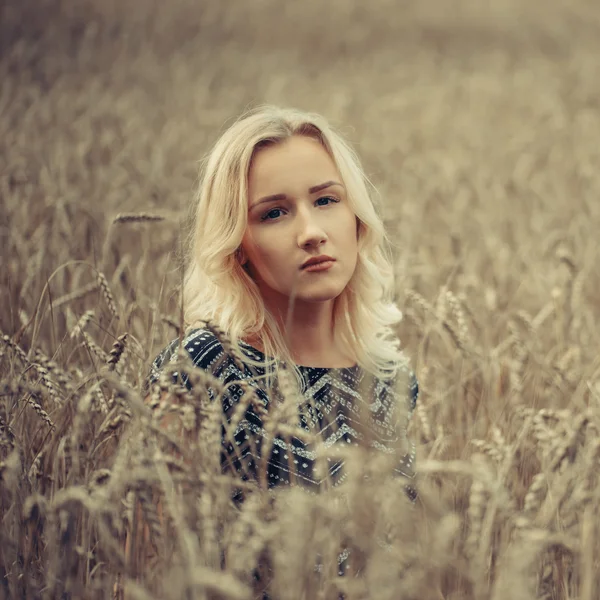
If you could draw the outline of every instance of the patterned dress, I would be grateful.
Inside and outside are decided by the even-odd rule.
[[[400,376],[405,377],[408,385],[406,396],[407,408],[405,422],[398,425],[394,418],[394,411],[404,399],[398,398],[392,382],[368,376],[360,366],[336,368],[299,367],[303,377],[305,405],[299,412],[299,423],[304,429],[320,435],[327,448],[335,443],[357,443],[365,426],[369,427],[373,446],[384,452],[396,452],[400,436],[405,435],[408,422],[417,402],[418,384],[415,376],[406,363],[399,367]],[[188,332],[183,340],[184,347],[197,367],[207,371],[224,384],[243,380],[254,386],[261,401],[268,411],[269,399],[264,388],[251,378],[265,374],[264,368],[244,364],[243,372],[225,352],[218,338],[209,329],[195,329]],[[320,482],[313,474],[315,453],[296,438],[288,443],[278,437],[274,442],[272,454],[268,459],[268,476],[269,486],[290,484],[298,480],[306,490],[318,487]],[[259,452],[265,433],[260,417],[251,405],[237,426],[234,437],[237,447],[235,454],[231,444],[224,441],[223,447],[224,461],[227,455],[233,464],[240,466],[240,460],[252,469],[260,459]],[[162,368],[171,360],[175,359],[179,340],[175,339],[157,356],[152,365],[149,379],[150,383],[157,381]],[[242,387],[232,383],[223,397],[223,410],[228,423],[243,393]],[[410,479],[414,477],[415,446],[411,443],[396,468],[396,472]],[[337,485],[344,480],[343,464],[335,463],[330,468],[329,479]],[[244,342],[240,343],[244,353],[253,360],[264,361],[264,355],[257,349]],[[365,407],[373,418],[361,424],[358,418]],[[407,484],[407,491],[413,499],[416,491]],[[360,395],[366,388],[367,398]],[[255,443],[245,443],[251,438]],[[188,379],[182,374],[183,382]]]
[[[418,495],[411,482],[414,477],[415,445],[406,439],[406,428],[417,402],[418,384],[415,376],[407,363],[400,365],[397,376],[407,383],[404,391],[395,389],[393,381],[376,378],[368,374],[359,366],[339,368],[323,368],[299,366],[304,383],[303,396],[306,404],[299,408],[299,425],[306,430],[319,435],[327,447],[336,444],[356,444],[367,433],[372,446],[383,452],[396,455],[399,443],[404,438],[406,453],[401,456],[394,470],[397,474],[408,478],[405,487],[408,496],[413,502]],[[183,344],[194,365],[216,377],[223,384],[230,384],[222,398],[225,420],[228,424],[245,390],[234,382],[245,381],[254,387],[263,406],[268,412],[269,398],[261,382],[255,382],[252,377],[264,375],[265,369],[244,363],[243,371],[224,350],[221,343],[214,333],[207,329],[195,329],[186,333]],[[276,436],[266,467],[269,487],[297,484],[309,493],[316,493],[321,483],[313,471],[316,453],[298,438],[284,439]],[[222,465],[231,464],[246,480],[249,474],[256,473],[261,461],[261,447],[267,434],[257,411],[250,405],[233,433],[234,449],[223,428],[221,459]],[[159,354],[152,364],[149,379],[150,384],[157,381],[164,366],[176,359],[179,339],[175,339]],[[329,459],[329,482],[338,486],[345,478],[343,460]],[[265,361],[262,352],[242,341],[241,348],[246,356],[257,361]],[[394,414],[405,401],[407,410],[398,418]],[[347,556],[343,552],[338,559],[342,572]],[[181,372],[181,380],[190,388],[186,374]],[[362,416],[366,413],[372,417],[366,420]],[[209,394],[212,400],[215,394],[209,389]]]

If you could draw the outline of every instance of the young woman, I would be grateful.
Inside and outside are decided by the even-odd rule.
[[[188,328],[182,342],[195,366],[209,373],[228,388],[221,400],[226,421],[230,423],[247,385],[254,386],[266,413],[273,402],[282,368],[290,376],[303,403],[298,408],[298,425],[329,444],[357,444],[367,438],[381,451],[396,451],[417,399],[418,385],[391,327],[402,317],[393,300],[394,279],[383,224],[369,192],[369,183],[354,152],[321,116],[267,105],[244,115],[222,135],[205,161],[196,205],[183,292],[184,319]],[[315,452],[298,438],[274,440],[266,457],[261,451],[265,434],[260,410],[253,404],[237,422],[234,433],[222,439],[222,461],[246,479],[263,475],[268,486],[297,485],[312,491],[323,482],[313,471]],[[178,338],[154,360],[150,380],[156,382],[167,364],[177,358]],[[414,445],[409,444],[397,463],[397,474],[413,478]],[[333,462],[327,479],[337,485],[344,480],[343,462]],[[407,480],[407,492],[413,500],[416,493]],[[190,387],[190,379],[182,372],[183,381]]]

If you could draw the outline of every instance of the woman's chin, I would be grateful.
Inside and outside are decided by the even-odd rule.
[[[335,300],[343,291],[344,288],[340,288],[331,286],[328,289],[316,290],[314,292],[298,293],[295,298],[295,303],[303,302],[313,304],[323,303]]]

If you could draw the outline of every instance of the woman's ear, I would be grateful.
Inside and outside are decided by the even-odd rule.
[[[238,247],[238,248],[235,253],[237,261],[239,262],[241,266],[245,266],[248,262],[248,258],[242,247]]]

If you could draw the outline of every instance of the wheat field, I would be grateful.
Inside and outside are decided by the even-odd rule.
[[[0,297],[0,598],[260,599],[265,585],[271,598],[463,600],[595,599],[599,597],[600,439],[600,274],[597,230],[600,222],[600,10],[595,0],[420,0],[332,0],[321,2],[149,0],[4,0],[0,5],[0,195],[2,258]],[[390,481],[388,463],[362,449],[348,454],[349,478],[344,490],[332,489],[313,497],[295,489],[271,496],[253,488],[240,511],[230,502],[232,481],[218,472],[219,417],[198,386],[192,395],[164,383],[152,413],[143,402],[143,384],[151,359],[180,329],[181,241],[197,179],[198,162],[232,119],[245,109],[266,102],[322,112],[353,143],[377,189],[394,248],[398,302],[405,316],[397,332],[419,379],[421,394],[409,431],[418,446],[418,500],[414,508],[404,501],[402,482]],[[336,577],[335,555],[343,544],[353,551],[348,576]],[[177,415],[186,432],[201,431],[189,445],[159,419]],[[147,531],[144,544],[125,545],[125,532],[137,527]],[[268,426],[285,430],[285,413],[268,416]]]

